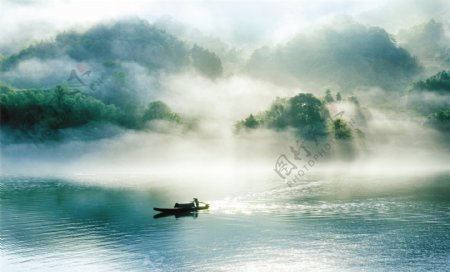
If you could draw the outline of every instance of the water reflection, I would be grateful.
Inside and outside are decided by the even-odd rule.
[[[131,188],[113,188],[75,183],[66,180],[48,179],[2,178],[0,185],[0,206],[1,212],[0,231],[1,262],[6,271],[32,271],[65,270],[114,271],[175,271],[195,269],[201,271],[253,270],[260,271],[287,270],[382,271],[417,270],[448,271],[450,255],[450,177],[428,178],[421,186],[412,184],[405,188],[373,193],[333,181],[245,194],[210,201],[210,211],[166,216],[155,213],[152,208],[173,205],[174,197],[167,190]],[[167,220],[155,220],[163,217]]]
[[[175,246],[170,236],[178,236],[172,232],[176,226],[163,222],[154,224],[152,206],[163,205],[170,198],[165,192],[156,190],[144,191],[121,188],[111,188],[68,182],[63,180],[29,179],[2,179],[0,191],[1,211],[1,235],[2,245],[10,270],[27,270],[23,263],[32,264],[33,267],[49,263],[62,269],[69,262],[74,262],[74,268],[91,268],[95,271],[109,271],[142,268],[144,256],[151,252],[165,251]],[[142,243],[142,241],[160,241],[157,243]]]
[[[194,212],[186,211],[187,212],[173,213],[164,213],[162,212],[155,215],[152,217],[155,219],[163,218],[168,217],[172,217],[172,216],[176,218],[176,219],[184,217],[191,217],[195,219],[197,218],[199,213],[198,212]]]

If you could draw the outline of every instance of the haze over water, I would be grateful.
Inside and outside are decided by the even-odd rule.
[[[450,45],[450,2],[442,0],[296,1],[163,1],[85,1],[3,0],[1,4],[0,72],[0,271],[450,271]],[[175,203],[191,202],[193,197],[210,204],[209,209],[175,214],[158,214],[153,207],[172,208]]]
[[[151,207],[169,205],[177,199],[170,188],[147,189],[131,188],[114,188],[85,184],[59,179],[29,178],[1,178],[2,242],[2,268],[6,271],[67,271],[87,270],[94,271],[185,271],[194,269],[200,271],[271,271],[275,270],[290,271],[306,270],[313,271],[384,271],[389,270],[448,271],[450,246],[449,174],[439,176],[414,178],[414,182],[420,181],[420,185],[375,193],[366,188],[338,188],[335,180],[322,180],[289,188],[284,187],[240,195],[218,197],[214,199],[205,199],[211,203],[211,210],[178,218],[171,216],[155,219]]]

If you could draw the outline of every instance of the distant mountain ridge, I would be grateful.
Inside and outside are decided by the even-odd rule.
[[[171,72],[180,70],[192,64],[200,73],[210,77],[219,77],[222,72],[222,66],[220,58],[212,52],[197,46],[191,48],[182,41],[145,21],[140,19],[130,19],[96,25],[82,33],[72,30],[58,34],[53,41],[43,41],[30,46],[12,55],[5,57],[0,63],[0,71],[7,71],[13,69],[22,61],[34,58],[45,60],[59,58],[66,56],[75,61],[90,61],[101,63],[113,61],[120,62],[134,62],[146,68],[150,71],[166,71]],[[203,63],[197,66],[196,63]]]
[[[389,89],[393,89],[408,84],[411,79],[420,72],[421,68],[415,58],[406,50],[398,46],[392,36],[383,29],[376,27],[369,27],[353,22],[349,22],[339,25],[326,27],[310,35],[300,34],[295,37],[285,44],[272,48],[265,47],[255,51],[248,64],[247,70],[250,74],[264,78],[270,78],[283,81],[293,79],[305,82],[318,82],[345,89],[349,89],[361,86],[377,86]]]

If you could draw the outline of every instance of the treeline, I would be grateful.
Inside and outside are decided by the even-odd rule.
[[[450,131],[450,71],[442,71],[424,80],[418,81],[414,83],[409,91],[408,98],[408,106],[421,115],[426,118],[425,123],[435,128],[445,132]]]
[[[414,83],[408,94],[408,106],[426,119],[425,123],[442,131],[450,131],[450,71],[442,71],[425,80],[419,81]]]
[[[416,82],[413,85],[413,90],[418,91],[431,91],[450,94],[450,71],[442,71],[425,80]]]
[[[398,45],[391,35],[381,28],[375,27],[369,27],[353,22],[349,22],[327,27],[310,34],[299,34],[286,43],[273,48],[263,47],[253,53],[247,65],[247,71],[255,76],[280,82],[298,81],[303,82],[315,82],[315,86],[325,85],[338,87],[342,89],[352,89],[362,86],[377,86],[391,90],[402,88],[408,84],[410,80],[420,72],[422,68],[416,59],[406,50]]]
[[[287,98],[277,98],[268,110],[257,114],[251,114],[243,120],[237,122],[235,126],[238,133],[243,131],[262,128],[277,130],[284,130],[290,128],[294,129],[299,135],[305,138],[315,138],[318,136],[326,136],[331,135],[336,139],[346,140],[351,138],[355,135],[361,135],[362,131],[352,129],[349,125],[339,114],[336,116],[331,116],[326,106],[327,103],[338,102],[342,101],[343,99],[340,93],[336,93],[336,101],[330,90],[327,90],[325,97],[321,100],[310,93],[301,93],[293,97]],[[355,104],[356,107],[360,107],[356,98],[352,96],[346,99]]]
[[[68,58],[76,61],[101,64],[105,62],[134,62],[144,67],[150,72],[164,71],[169,72],[175,72],[191,66],[204,75],[211,78],[222,76],[222,63],[220,59],[215,53],[195,45],[192,48],[184,42],[162,30],[155,27],[146,21],[138,19],[129,19],[96,25],[81,33],[75,30],[66,31],[57,35],[54,40],[44,41],[35,44],[7,57],[0,62],[0,71],[6,72],[14,68],[22,61],[34,58],[45,60],[63,58]]]
[[[450,107],[448,107],[448,108],[440,110],[431,114],[427,116],[427,124],[428,124],[443,131],[450,131]]]
[[[171,111],[167,105],[160,101],[155,101],[148,104],[146,108],[134,111],[129,111],[111,104],[109,105],[91,96],[82,93],[76,90],[71,90],[66,87],[58,86],[52,89],[46,90],[15,90],[7,85],[0,84],[0,123],[2,127],[17,132],[21,132],[32,140],[39,139],[43,140],[54,139],[58,139],[60,130],[70,128],[77,128],[89,124],[111,124],[123,128],[140,130],[146,128],[147,122],[154,120],[165,120],[179,124],[183,123],[181,117],[177,114]]]

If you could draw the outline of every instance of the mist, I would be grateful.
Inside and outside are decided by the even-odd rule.
[[[317,0],[238,0],[127,0],[0,0],[0,223],[1,243],[0,266],[10,271],[65,271],[68,267],[90,271],[449,271],[450,148],[450,2],[445,0]]]
[[[411,29],[432,19],[441,27],[439,46],[441,54],[447,54],[445,43],[448,23],[445,19],[444,1],[436,1],[426,10],[421,10],[422,3],[397,1],[396,8],[408,10],[402,23],[385,13],[388,3],[368,1],[364,3],[337,1],[327,8],[301,0],[302,9],[287,11],[294,3],[263,2],[261,13],[245,19],[238,16],[255,7],[249,3],[244,4],[241,11],[229,17],[236,9],[236,5],[222,3],[218,6],[200,1],[186,11],[156,2],[148,5],[159,8],[151,12],[143,1],[127,9],[114,1],[102,15],[86,13],[86,3],[71,3],[65,8],[57,0],[53,6],[36,0],[21,4],[7,1],[5,5],[10,11],[23,12],[31,9],[61,12],[56,18],[43,17],[46,34],[37,26],[29,31],[21,31],[24,27],[35,23],[40,17],[36,15],[19,23],[9,15],[1,19],[14,39],[1,39],[0,48],[3,55],[1,81],[17,91],[29,89],[50,89],[60,84],[114,107],[125,114],[132,112],[132,118],[140,118],[149,103],[160,100],[182,119],[182,124],[161,120],[145,120],[136,125],[123,125],[125,121],[89,123],[78,126],[58,128],[57,137],[22,141],[10,126],[2,126],[2,174],[29,176],[94,176],[98,182],[113,178],[121,184],[132,183],[153,186],[163,181],[189,185],[200,181],[207,187],[219,190],[220,186],[254,188],[255,184],[281,185],[286,183],[273,171],[277,158],[284,154],[292,160],[291,147],[306,139],[310,149],[315,152],[328,143],[331,148],[304,177],[408,175],[437,171],[448,171],[449,147],[445,132],[428,125],[425,115],[418,114],[407,102],[415,101],[427,105],[448,99],[447,94],[421,93],[418,99],[408,93],[412,84],[448,67],[446,62],[430,62],[430,56],[411,45],[416,33],[422,40],[427,29],[400,33],[398,43],[395,35],[402,29]],[[339,92],[343,100],[323,104],[324,113],[329,115],[326,126],[335,119],[334,114],[341,113],[342,120],[351,125],[352,139],[347,141],[332,138],[332,132],[315,144],[292,128],[278,129],[267,127],[237,131],[236,125],[250,115],[264,115],[277,98],[288,98],[308,92],[323,102],[326,89],[331,89],[334,98]],[[79,76],[80,82],[69,80],[73,71]],[[65,18],[64,14],[70,7],[75,15]],[[449,107],[445,103],[435,110]],[[351,97],[357,97],[357,107]]]
[[[87,127],[62,130],[63,140],[37,143],[10,143],[2,146],[2,175],[69,177],[73,179],[103,184],[110,186],[154,187],[175,185],[184,188],[202,182],[202,191],[217,192],[229,192],[257,190],[275,186],[285,186],[286,181],[274,173],[274,166],[278,157],[284,153],[294,162],[290,149],[301,138],[293,130],[277,131],[261,129],[236,133],[235,123],[249,114],[262,112],[269,108],[275,97],[289,97],[306,91],[277,85],[246,76],[231,76],[214,80],[204,77],[193,70],[182,74],[159,76],[160,83],[157,91],[153,91],[146,99],[166,101],[170,108],[183,116],[188,116],[192,123],[188,129],[163,121],[150,122],[144,131],[130,130],[108,125],[96,129]],[[437,130],[425,126],[406,113],[400,113],[369,102],[374,101],[373,97],[385,97],[390,95],[388,91],[377,89],[356,94],[362,104],[368,101],[362,112],[352,103],[347,101],[335,102],[327,106],[332,115],[343,111],[342,118],[364,132],[364,137],[348,141],[322,139],[318,147],[311,141],[306,142],[313,153],[329,142],[331,149],[301,178],[305,180],[333,177],[348,178],[364,177],[368,181],[378,178],[408,177],[448,171],[448,139]],[[145,83],[156,80],[151,74],[145,72],[137,74],[136,89],[145,94]],[[295,161],[300,168],[309,161]],[[324,92],[317,92],[318,97]],[[2,139],[8,136],[3,133]]]

